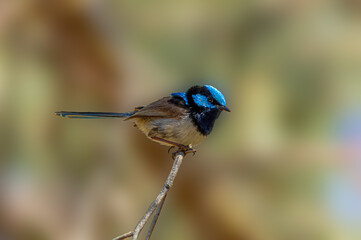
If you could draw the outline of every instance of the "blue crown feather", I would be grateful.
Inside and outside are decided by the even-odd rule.
[[[176,97],[180,97],[184,100],[186,105],[189,105],[187,97],[185,92],[179,92],[175,93],[172,93],[171,96]]]
[[[209,102],[208,101],[207,97],[203,95],[199,94],[194,94],[196,95],[192,95],[192,97],[195,103],[196,104],[201,107],[211,108],[215,108],[217,107],[213,105]]]
[[[205,85],[205,86],[208,90],[212,96],[220,105],[224,106],[226,105],[226,101],[224,96],[223,95],[219,90],[214,87],[209,85]]]

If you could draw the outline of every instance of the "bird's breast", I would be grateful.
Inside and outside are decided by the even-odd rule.
[[[204,140],[205,136],[198,131],[191,119],[187,116],[183,116],[180,118],[138,118],[134,120],[138,128],[149,138],[153,136],[174,142],[184,145],[190,145],[194,146],[199,144]],[[170,145],[163,142],[156,141],[164,145]]]

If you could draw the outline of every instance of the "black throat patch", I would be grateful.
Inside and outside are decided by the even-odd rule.
[[[217,109],[204,109],[200,111],[195,111],[191,109],[190,112],[190,116],[192,120],[192,121],[197,128],[198,131],[203,135],[209,135],[213,128],[215,120],[219,117],[221,111]]]

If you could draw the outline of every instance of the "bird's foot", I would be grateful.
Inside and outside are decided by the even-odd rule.
[[[181,152],[183,152],[185,156],[188,153],[192,153],[193,155],[194,156],[197,151],[194,149],[193,149],[191,144],[187,146],[182,144],[177,143],[169,140],[164,139],[154,136],[150,136],[148,135],[150,138],[156,141],[162,142],[172,146],[168,149],[168,154],[172,148],[177,147],[178,147],[178,150],[172,153],[172,156],[173,160],[174,160],[177,154]]]
[[[183,154],[185,155],[189,153],[192,153],[193,155],[194,156],[197,151],[197,150],[192,148],[190,144],[190,146],[188,146],[183,145],[179,147],[177,151],[173,152],[172,155],[173,160],[175,160],[177,154],[181,152],[185,153]]]

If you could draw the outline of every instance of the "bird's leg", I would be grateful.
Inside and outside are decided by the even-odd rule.
[[[154,140],[169,144],[170,145],[174,146],[172,147],[184,148],[188,148],[187,146],[171,141],[161,138],[153,136],[149,137]]]
[[[178,147],[178,150],[172,153],[172,155],[173,159],[174,159],[177,153],[182,152],[185,154],[189,153],[193,153],[193,156],[196,152],[196,150],[191,147],[193,146],[190,145],[188,146],[171,141],[157,137],[153,136],[152,135],[151,139],[162,142],[166,143],[173,146],[169,149],[168,153],[172,147]]]

